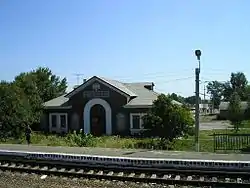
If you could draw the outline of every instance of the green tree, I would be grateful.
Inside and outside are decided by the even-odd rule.
[[[60,79],[60,77],[52,73],[52,71],[48,68],[47,68],[40,67],[35,70],[27,73],[22,73],[18,75],[15,79],[16,84],[20,87],[26,90],[26,86],[30,88],[32,84],[33,89],[35,89],[39,96],[43,103],[44,102],[45,102],[62,95],[66,93],[67,86],[67,82],[66,78],[64,78]]]
[[[172,99],[168,96],[162,94],[160,95],[159,95],[157,100],[154,101],[153,106],[149,112],[148,113],[148,114],[143,117],[144,127],[149,130],[145,133],[150,135],[151,136],[157,136],[161,138],[169,141],[172,142],[174,138],[185,136],[192,133],[194,122],[194,120],[192,116],[190,111],[186,108],[172,103]]]
[[[218,81],[212,81],[207,84],[207,94],[208,92],[211,96],[211,100],[213,104],[214,108],[218,108],[220,104],[221,101],[224,88],[224,84]]]
[[[1,136],[12,136],[16,137],[20,136],[20,135],[24,128],[26,124],[30,124],[32,122],[31,115],[33,113],[28,101],[25,95],[22,90],[15,85],[11,83],[9,83],[2,81],[0,84],[0,121],[2,126],[1,129]]]
[[[50,69],[40,67],[36,69],[36,70],[25,73],[21,73],[17,76],[16,76],[14,81],[13,84],[22,89],[29,102],[30,105],[33,111],[31,119],[33,120],[31,124],[36,124],[40,123],[40,119],[42,112],[42,103],[64,94],[66,91],[67,86],[66,77],[61,80],[59,76],[54,75]]]
[[[4,81],[0,83],[0,121],[3,126],[4,132],[10,132],[16,136],[23,130],[24,125],[29,124],[35,128],[40,122],[41,115],[43,111],[42,103],[47,101],[59,96],[66,92],[67,85],[66,78],[60,79],[60,77],[53,74],[50,69],[46,68],[39,67],[38,69],[25,73],[21,73],[15,77],[14,81],[10,83]]]
[[[181,96],[176,94],[177,93],[173,93],[170,95],[169,96],[171,99],[181,103],[184,103],[185,102],[185,98]]]
[[[229,119],[232,125],[233,125],[236,132],[238,131],[241,124],[244,118],[244,115],[241,108],[241,102],[239,94],[236,92],[234,92],[231,97],[230,100],[229,106],[228,109],[229,115]]]
[[[241,101],[246,101],[248,97],[247,94],[247,86],[248,82],[244,73],[240,72],[236,72],[238,73],[231,73],[230,81],[224,83],[223,86],[223,90],[222,97],[223,95],[223,100],[228,101],[229,101],[231,97],[233,94],[233,92],[237,92],[239,96]]]
[[[231,73],[231,77],[230,81],[232,89],[233,92],[237,92],[240,98],[240,100],[244,101],[248,100],[247,99],[246,91],[248,82],[246,77],[244,73],[240,72],[236,72],[238,73]]]
[[[192,105],[195,105],[196,103],[196,96],[190,96],[186,98],[185,99],[185,103]],[[199,103],[201,103],[201,99],[199,96]]]

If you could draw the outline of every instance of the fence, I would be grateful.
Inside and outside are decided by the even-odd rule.
[[[214,151],[222,150],[224,151],[228,150],[232,151],[237,151],[242,150],[248,147],[250,147],[250,134],[238,134],[234,133],[236,134],[213,134],[214,146]]]

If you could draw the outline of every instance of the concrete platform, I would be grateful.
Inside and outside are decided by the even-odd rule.
[[[185,152],[176,151],[148,150],[123,149],[101,148],[92,148],[70,147],[56,147],[29,145],[31,146],[24,145],[2,144],[0,144],[0,150],[21,151],[39,152],[52,153],[64,153],[92,155],[107,156],[112,156],[129,157],[134,158],[138,157],[143,158],[148,158],[171,159],[186,159],[209,160],[215,160],[236,161],[250,161],[250,155],[246,154],[221,154],[207,153]]]

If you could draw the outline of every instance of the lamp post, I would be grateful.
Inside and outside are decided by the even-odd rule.
[[[196,100],[195,111],[195,143],[196,151],[199,152],[199,83],[200,67],[200,63],[201,51],[199,50],[195,50],[195,54],[197,58],[198,64],[198,68],[195,69],[195,84],[196,82],[195,91]]]

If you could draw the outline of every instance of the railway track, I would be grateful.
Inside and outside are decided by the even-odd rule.
[[[62,176],[76,178],[99,179],[111,180],[124,181],[139,182],[172,185],[210,186],[213,187],[250,187],[250,174],[245,172],[238,172],[208,171],[176,169],[171,169],[157,170],[153,169],[121,168],[109,168],[89,166],[90,167],[70,164],[56,164],[45,162],[44,163],[40,162],[39,163],[32,161],[20,161],[0,160],[0,169],[3,171],[21,172],[30,173],[34,173],[44,175]]]

